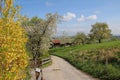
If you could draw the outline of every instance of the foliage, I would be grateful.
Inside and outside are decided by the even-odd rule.
[[[111,34],[111,31],[106,23],[94,23],[96,24],[92,25],[92,30],[91,28],[90,34],[89,34],[92,39],[95,39],[99,41],[100,44],[102,39],[106,39],[110,38]]]
[[[27,40],[23,29],[21,28],[19,18],[20,17],[18,13],[20,13],[16,10],[19,10],[19,7],[14,7],[13,2],[13,0],[4,0],[4,2],[2,2],[2,6],[0,6],[2,10],[1,9],[0,20],[0,80],[20,80],[25,78],[26,76],[26,68],[28,64],[28,57],[26,53],[25,46],[25,44]]]
[[[80,33],[78,32],[75,37],[74,43],[75,41],[75,43],[81,45],[79,44],[83,44],[84,45],[86,41],[87,37],[85,34],[86,33]]]
[[[119,66],[120,62],[120,41],[112,41],[114,42],[109,42],[97,44],[92,44],[81,46],[76,46],[64,48],[60,48],[52,49],[49,51],[52,55],[55,55],[63,58],[70,62],[70,63],[79,69],[83,70],[83,71],[88,73],[94,76],[95,77],[100,78],[102,80],[119,80],[120,76],[120,67],[119,69],[120,65]]]
[[[50,41],[51,37],[54,33],[56,29],[58,18],[59,17],[58,14],[54,13],[56,14],[47,14],[46,16],[46,20],[41,19],[37,17],[33,17],[33,18],[29,20],[29,18],[27,21],[23,22],[23,26],[26,30],[27,34],[29,38],[27,43],[27,47],[28,49],[32,54],[33,60],[37,61],[38,59],[42,59],[41,58],[44,54],[48,54],[49,47],[50,45]],[[38,66],[37,64],[36,66]]]

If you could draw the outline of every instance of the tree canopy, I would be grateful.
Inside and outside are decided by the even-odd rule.
[[[111,34],[111,30],[109,28],[107,23],[97,23],[99,22],[95,23],[96,24],[92,25],[92,29],[90,31],[90,37],[93,39],[99,40],[98,41],[100,44],[102,41],[102,39],[106,39],[110,38]]]
[[[57,25],[59,15],[55,13],[56,14],[52,14],[50,13],[46,15],[46,19],[44,20],[40,18],[36,17],[30,18],[32,19],[27,19],[27,20],[23,22],[23,26],[26,30],[28,37],[29,37],[27,45],[28,50],[32,53],[33,60],[37,60],[38,59],[43,55],[47,53],[48,53],[48,51],[50,44],[50,40],[53,34],[55,33]]]
[[[86,41],[87,35],[86,37],[85,33],[82,33],[78,32],[75,37],[74,42],[77,44],[83,44],[84,45]]]

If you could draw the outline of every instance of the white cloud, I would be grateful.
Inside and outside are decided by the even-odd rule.
[[[44,4],[48,7],[53,6],[55,4],[51,2],[47,2]]]
[[[70,12],[66,12],[68,13],[63,16],[63,21],[69,21],[73,19],[74,18],[76,18],[76,14]]]
[[[109,27],[111,30],[113,35],[120,35],[120,25],[116,23],[117,24],[113,24],[111,23],[113,22],[109,23]]]
[[[96,15],[93,15],[89,16],[85,19],[90,20],[96,20],[97,18],[97,16]]]
[[[85,15],[81,15],[81,17],[77,19],[79,22],[84,21],[86,20],[84,16]]]
[[[92,13],[98,14],[102,12],[98,10],[97,10],[94,12]]]
[[[81,15],[81,17],[77,19],[79,22],[83,21],[92,20],[96,20],[97,18],[97,16],[95,15],[91,15],[87,17],[86,17],[83,15]]]
[[[61,35],[64,30],[68,35],[74,35],[78,32],[81,32],[88,33],[89,30],[84,26],[78,25],[65,25],[67,26],[64,26],[60,27],[62,26],[57,27],[57,35]]]

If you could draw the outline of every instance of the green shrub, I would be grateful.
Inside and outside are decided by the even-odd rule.
[[[105,68],[106,74],[101,77],[100,78],[104,80],[119,80],[120,78],[120,70],[119,70],[111,65],[109,65]]]

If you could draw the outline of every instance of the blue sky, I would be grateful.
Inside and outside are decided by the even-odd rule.
[[[66,31],[67,34],[72,35],[73,35],[78,32],[82,32],[89,33],[90,29],[91,29],[91,25],[96,23],[97,22],[105,22],[110,26],[108,27],[112,30],[112,34],[119,35],[120,35],[120,4],[120,0],[16,0],[15,4],[22,6],[21,13],[23,15],[25,15],[30,18],[34,16],[37,16],[41,18],[45,18],[45,15],[48,13],[53,13],[57,12],[59,15],[63,16],[63,22],[59,24],[57,30],[57,34],[61,34],[64,31]]]

